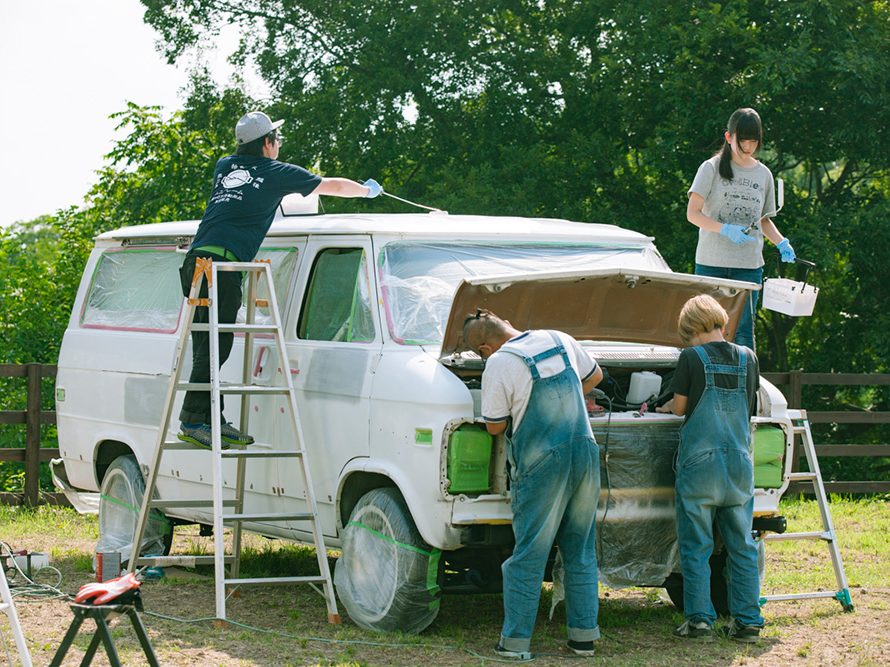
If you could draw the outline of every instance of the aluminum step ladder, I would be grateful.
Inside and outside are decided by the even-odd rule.
[[[134,573],[138,566],[186,566],[214,563],[216,618],[226,620],[226,592],[242,585],[308,583],[326,599],[329,623],[340,623],[333,585],[308,463],[278,305],[275,295],[271,267],[268,261],[242,262],[215,262],[198,257],[185,314],[185,322],[179,337],[153,458],[147,474],[144,494],[132,542],[133,553],[138,553],[149,517],[152,509],[213,507],[214,555],[130,557],[128,570]],[[257,522],[306,522],[311,526],[318,563],[319,575],[251,578],[239,577],[241,553],[242,523]],[[286,396],[295,446],[285,449],[258,449],[234,445],[222,450],[220,404],[222,395],[253,395],[272,394]],[[306,512],[249,512],[244,507],[245,473],[248,460],[267,460],[271,458],[295,459],[305,490]],[[212,499],[156,499],[157,478],[163,454],[172,450],[206,451],[212,465]],[[177,391],[210,391],[212,447],[210,451],[179,440],[168,441],[168,430]],[[219,323],[217,277],[224,271],[247,273],[247,302],[245,324]],[[278,366],[285,383],[282,387],[251,384],[253,338],[256,334],[273,335],[278,355]],[[209,332],[210,384],[198,384],[179,381],[191,331]],[[218,332],[244,333],[245,338],[242,380],[238,385],[220,382]],[[233,497],[224,498],[223,460],[237,460],[236,482]],[[242,432],[249,432],[249,401],[242,398],[239,424]],[[195,307],[209,307],[209,323],[192,323]],[[272,320],[268,324],[256,323],[257,307],[269,308]],[[224,529],[231,525],[232,547],[230,555],[225,553]],[[269,298],[261,299],[257,296],[260,279],[264,279]],[[198,298],[206,279],[208,298]]]
[[[836,599],[847,613],[854,610],[830,512],[829,505],[820,470],[810,427],[805,410],[787,410],[792,421],[793,435],[800,437],[810,472],[791,472],[785,474],[785,479],[792,482],[812,482],[820,512],[823,531],[771,534],[764,535],[762,539],[766,542],[773,542],[795,540],[823,540],[827,545],[833,566],[837,587],[836,591],[820,591],[808,593],[784,594],[764,596],[760,598],[760,605],[770,601],[780,601],[825,598]]]
[[[18,617],[14,602],[5,574],[4,568],[0,564],[0,611],[6,614],[9,620],[9,625],[11,629],[18,652],[20,661],[23,667],[31,667],[32,663],[23,632]]]

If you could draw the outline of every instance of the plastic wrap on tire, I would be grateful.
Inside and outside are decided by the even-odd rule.
[[[441,591],[439,586],[440,550],[429,547],[420,537],[404,501],[395,488],[379,488],[366,493],[358,502],[342,535],[342,555],[336,565],[334,579],[338,595],[351,619],[359,626],[376,631],[399,631],[415,634],[429,626],[438,614]]]
[[[117,552],[121,554],[121,562],[127,562],[132,552],[132,541],[144,493],[144,481],[136,459],[132,456],[122,456],[115,459],[104,476],[100,492],[99,521],[100,536],[96,548],[96,552]],[[171,530],[171,525],[164,515],[156,510],[152,510],[145,528],[140,555],[163,555],[169,550],[165,541]]]

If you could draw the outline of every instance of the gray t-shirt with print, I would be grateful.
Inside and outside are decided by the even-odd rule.
[[[770,170],[759,161],[752,168],[743,168],[733,163],[732,168],[734,176],[730,182],[719,175],[719,154],[702,163],[687,194],[696,193],[704,198],[703,214],[723,224],[739,225],[746,229],[753,221],[758,223],[748,232],[756,242],[737,245],[721,234],[700,229],[695,261],[699,264],[711,266],[752,269],[761,267],[764,263],[762,251],[763,237],[759,222],[763,217],[772,217],[776,211],[774,181]]]

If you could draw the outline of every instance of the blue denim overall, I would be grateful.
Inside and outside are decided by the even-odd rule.
[[[598,617],[598,580],[595,544],[595,518],[600,488],[598,448],[593,438],[579,380],[558,337],[552,333],[554,347],[531,358],[505,344],[500,350],[522,357],[533,378],[529,404],[516,432],[508,431],[508,456],[511,485],[515,546],[512,556],[502,565],[505,617],[500,644],[512,651],[528,651],[538,609],[545,567],[554,541],[560,549],[565,569],[565,592],[568,638],[577,641],[591,641],[599,638]],[[537,367],[538,362],[560,354],[565,368],[555,375],[542,379]]]
[[[764,622],[759,606],[760,586],[757,549],[751,534],[754,490],[753,463],[750,448],[750,428],[749,405],[746,393],[747,349],[734,345],[739,358],[738,365],[714,364],[701,345],[694,349],[704,365],[706,384],[704,391],[692,414],[681,429],[676,478],[676,508],[681,570],[684,582],[684,614],[692,622],[704,621],[712,625],[717,617],[711,601],[709,558],[714,550],[713,527],[715,521],[727,550],[727,576],[729,611],[737,621],[748,626],[762,626]],[[726,389],[715,385],[716,374],[737,376],[736,389]]]

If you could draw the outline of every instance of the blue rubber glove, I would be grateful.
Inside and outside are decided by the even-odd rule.
[[[777,247],[780,252],[782,261],[788,263],[795,262],[796,258],[795,252],[789,240],[786,238],[779,243]]]
[[[362,183],[363,186],[369,188],[369,192],[364,196],[367,198],[374,198],[380,195],[383,190],[382,186],[373,179],[368,179]]]
[[[746,234],[740,225],[723,224],[720,231],[720,234],[726,237],[735,244],[740,245],[751,242],[756,242],[756,239]]]

